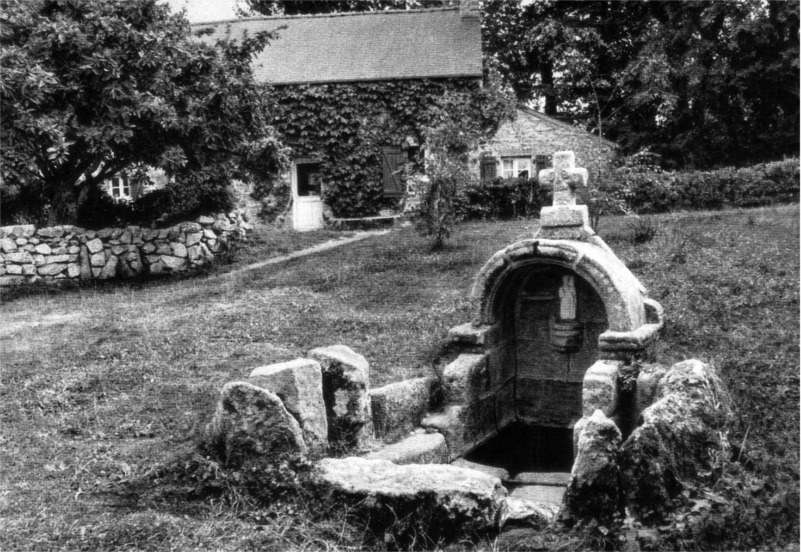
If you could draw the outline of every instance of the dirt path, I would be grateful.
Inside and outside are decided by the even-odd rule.
[[[376,236],[380,236],[388,234],[391,230],[387,229],[385,230],[378,230],[358,232],[351,237],[332,240],[316,245],[312,247],[281,256],[272,258],[257,263],[253,263],[229,272],[214,276],[210,279],[231,277],[239,274],[271,265],[282,263],[339,247],[345,245],[361,241]]]

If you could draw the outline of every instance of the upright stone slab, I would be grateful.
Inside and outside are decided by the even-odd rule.
[[[613,421],[606,417],[601,410],[597,410],[588,418],[582,418],[578,437],[576,457],[565,499],[569,512],[576,517],[607,520],[623,512],[623,494],[621,474],[618,462],[621,439],[620,431]]]
[[[285,407],[298,421],[303,432],[304,439],[312,454],[317,455],[325,453],[328,445],[328,426],[323,396],[321,366],[317,361],[299,358],[291,361],[264,366],[255,369],[250,373],[249,383],[275,393],[283,402]]]
[[[253,462],[278,462],[288,457],[304,456],[309,453],[299,424],[286,409],[278,396],[264,389],[245,382],[230,382],[223,387],[216,411],[207,429],[207,439],[209,444],[228,466],[237,467]]]
[[[451,404],[466,404],[475,401],[480,392],[485,391],[486,377],[486,367],[487,357],[483,354],[461,354],[443,369],[442,378],[445,401]]]
[[[309,352],[309,357],[319,362],[322,368],[323,386],[323,393],[329,429],[329,442],[337,448],[362,448],[372,437],[371,405],[369,394],[369,365],[366,359],[345,345],[340,344],[316,349]]]
[[[432,401],[432,395],[439,380],[435,377],[421,377],[390,384],[382,387],[370,390],[372,414],[372,419],[376,437],[391,439],[407,434],[418,426],[431,407]]]
[[[725,430],[731,414],[728,397],[721,382],[712,368],[698,360],[692,359],[672,366],[657,384],[656,401],[642,412],[642,422],[622,445],[621,463],[627,486],[627,497],[632,511],[644,519],[658,519],[669,510],[672,500],[684,489],[686,481],[696,478],[699,473],[711,470],[716,458],[728,456]]]

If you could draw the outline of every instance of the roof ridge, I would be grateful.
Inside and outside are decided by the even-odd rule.
[[[547,121],[577,133],[583,133],[591,136],[596,139],[600,138],[603,141],[610,145],[617,147],[616,143],[606,138],[597,136],[590,132],[574,125],[569,124],[565,122],[524,105],[518,104],[517,109],[523,112]]]
[[[314,14],[291,15],[271,16],[261,16],[245,18],[228,19],[198,23],[192,23],[189,27],[200,27],[212,25],[217,25],[225,23],[234,23],[260,21],[269,21],[311,19],[329,18],[368,15],[378,15],[413,14],[429,12],[435,12],[458,11],[460,7],[444,7],[442,8],[432,8],[401,10],[382,10],[354,12],[345,12]]]

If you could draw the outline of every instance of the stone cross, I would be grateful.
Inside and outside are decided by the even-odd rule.
[[[575,154],[571,151],[556,152],[553,156],[553,168],[539,171],[539,180],[543,183],[551,183],[553,192],[553,207],[577,205],[575,191],[577,187],[587,187],[588,174],[586,168],[575,168]]]

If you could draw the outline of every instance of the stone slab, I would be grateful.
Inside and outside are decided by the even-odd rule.
[[[530,501],[531,502],[557,505],[561,504],[565,496],[566,488],[562,486],[540,485],[521,485],[515,487],[510,490],[509,496],[513,498]]]
[[[566,487],[570,479],[570,472],[521,472],[507,480],[511,483],[533,485],[556,486]]]
[[[589,227],[589,218],[587,206],[583,205],[577,205],[573,206],[543,207],[541,211],[541,228],[564,227],[581,227],[585,226]]]
[[[313,349],[308,353],[308,357],[319,362],[322,369],[323,385],[323,392],[329,428],[329,442],[348,449],[359,449],[372,439],[371,403],[369,393],[369,364],[365,358],[345,345],[339,344]]]
[[[228,466],[239,466],[252,460],[279,461],[288,456],[305,456],[308,451],[299,424],[286,409],[278,396],[268,391],[245,382],[229,382],[222,389],[217,407],[212,420],[207,429],[207,438],[212,449],[216,451]]]
[[[499,527],[514,526],[527,526],[539,529],[543,528],[555,520],[559,509],[559,503],[547,502],[539,502],[517,497],[509,496],[504,503],[501,512],[499,520]]]
[[[442,378],[445,401],[452,404],[461,404],[472,402],[484,390],[484,384],[486,380],[486,371],[487,357],[483,354],[461,354],[443,369]]]
[[[431,407],[433,393],[438,382],[438,377],[427,377],[415,378],[386,385],[369,391],[371,403],[373,425],[376,437],[391,439],[407,434],[419,425],[421,421]]]
[[[412,464],[439,464],[446,463],[448,458],[448,450],[444,437],[439,433],[420,433],[408,437],[398,442],[366,455],[365,458],[387,460],[399,465]]]
[[[297,358],[291,361],[258,367],[251,372],[248,382],[259,387],[269,390],[279,396],[287,409],[300,424],[305,441],[312,453],[321,454],[326,451],[328,443],[328,426],[322,388],[322,371],[319,363],[310,359]]]
[[[421,422],[421,427],[432,431],[436,431],[442,434],[445,438],[448,448],[451,461],[465,453],[471,444],[464,439],[465,428],[462,418],[463,406],[449,405],[440,411],[431,413],[424,418]]]
[[[421,533],[434,542],[444,538],[453,538],[496,527],[499,514],[507,494],[499,479],[476,471],[443,464],[427,464],[397,465],[389,461],[358,458],[326,458],[319,462],[313,476],[313,481],[322,494],[329,496],[332,504],[338,508],[347,507],[354,518],[364,520],[374,533],[382,534],[401,549],[411,549]]]
[[[510,480],[510,474],[505,468],[487,465],[469,461],[463,458],[458,458],[450,463],[452,465],[482,472],[500,479],[504,481]]]

